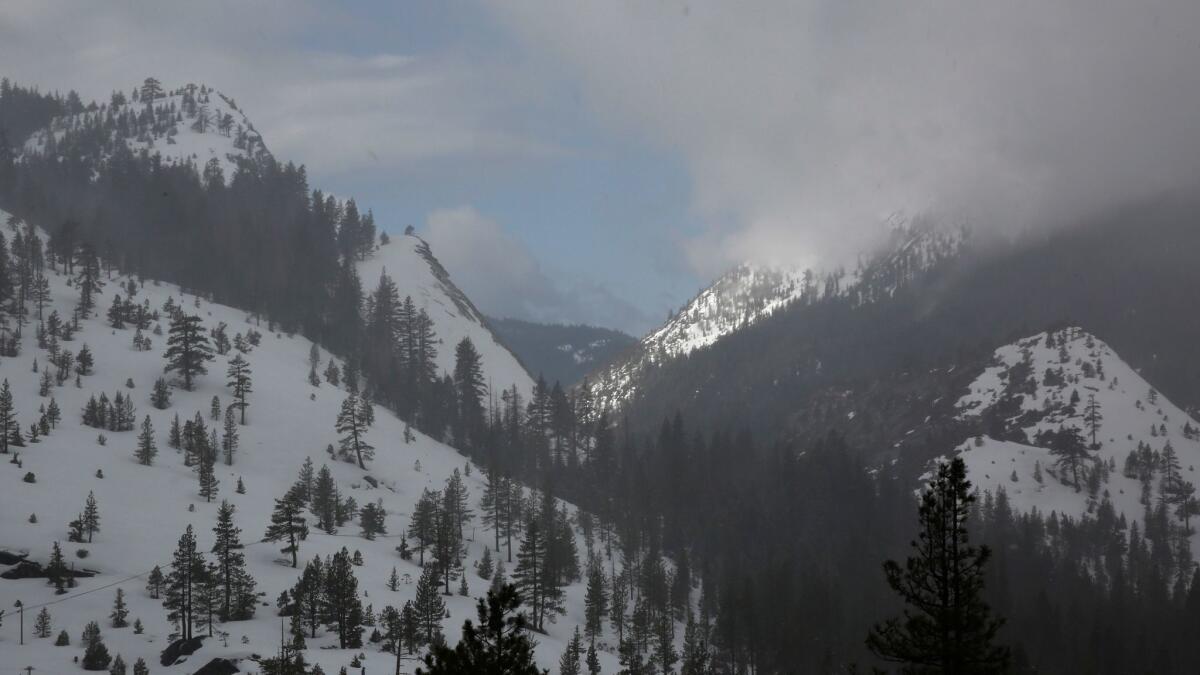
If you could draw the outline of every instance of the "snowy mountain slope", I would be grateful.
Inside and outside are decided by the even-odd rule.
[[[822,271],[783,266],[739,265],[702,291],[662,326],[642,339],[638,347],[593,374],[595,398],[604,406],[617,407],[630,400],[636,392],[642,372],[663,362],[712,345],[730,334],[761,321],[799,301],[811,302],[827,296],[845,296],[859,303],[871,302],[890,295],[915,275],[956,254],[964,243],[966,234],[963,229],[949,229],[931,224],[897,220],[888,223],[889,243],[876,255],[863,258],[852,272],[841,269]]]
[[[116,150],[118,143],[123,144],[134,154],[158,155],[164,164],[193,164],[202,172],[210,160],[216,159],[226,180],[231,179],[240,161],[259,159],[270,155],[261,137],[245,114],[232,99],[205,85],[190,84],[148,100],[120,102],[54,119],[48,128],[35,132],[26,141],[23,148],[25,154],[55,153],[62,144],[85,138],[100,145],[100,162],[106,161]]]
[[[469,337],[480,354],[489,388],[498,391],[516,384],[525,396],[533,389],[532,379],[512,352],[499,342],[488,327],[486,320],[469,299],[451,280],[449,274],[436,258],[427,243],[415,234],[392,237],[389,243],[376,249],[372,256],[359,264],[358,271],[366,292],[374,289],[382,273],[386,272],[396,284],[402,297],[410,294],[417,308],[424,308],[432,319],[439,339],[437,363],[442,372],[454,372],[455,346],[465,337]]]
[[[1182,482],[1200,483],[1200,424],[1157,392],[1105,343],[1076,327],[1029,337],[996,350],[994,364],[985,370],[958,403],[961,419],[981,422],[985,432],[957,448],[968,467],[970,479],[980,490],[994,494],[1003,489],[1014,509],[1079,516],[1094,513],[1098,504],[1108,498],[1117,514],[1132,523],[1143,518],[1147,503],[1156,504],[1166,486],[1161,459],[1168,444],[1177,455]],[[1078,490],[1071,471],[1057,467],[1047,432],[1076,427],[1087,445],[1093,443],[1088,404],[1094,399],[1101,418],[1094,423],[1097,446],[1080,473]],[[1126,463],[1140,445],[1149,463]]]
[[[159,310],[169,297],[203,319],[206,329],[225,321],[231,334],[261,330],[262,343],[245,354],[254,372],[247,425],[239,427],[240,445],[233,465],[217,464],[220,495],[211,504],[198,497],[196,476],[165,442],[173,415],[186,419],[202,411],[207,423],[210,400],[216,395],[224,408],[231,401],[224,372],[232,354],[217,357],[192,392],[175,389],[169,410],[157,410],[148,402],[152,382],[163,374],[165,336],[147,333],[154,345],[146,352],[132,348],[133,329],[111,329],[100,315],[82,321],[80,331],[61,347],[77,352],[85,342],[96,359],[94,373],[50,390],[63,414],[62,423],[46,437],[19,450],[20,464],[0,461],[0,549],[29,553],[29,559],[45,564],[53,541],[61,542],[70,564],[97,571],[67,595],[57,596],[43,579],[0,580],[0,606],[9,610],[0,630],[0,664],[51,674],[76,672],[80,633],[88,621],[98,621],[111,654],[120,653],[128,664],[143,656],[155,673],[190,673],[215,656],[238,658],[276,653],[281,620],[275,615],[274,598],[295,582],[299,571],[286,565],[277,543],[260,543],[275,498],[287,491],[305,457],[329,466],[343,494],[362,504],[382,499],[388,535],[371,542],[359,537],[357,525],[348,524],[334,537],[314,530],[300,548],[301,564],[316,555],[326,556],[344,547],[362,552],[365,566],[355,568],[364,604],[399,606],[414,597],[419,568],[393,551],[423,488],[439,488],[454,469],[467,470],[466,461],[451,448],[418,434],[410,444],[403,441],[403,423],[381,408],[367,439],[378,448],[366,471],[326,455],[326,445],[338,442],[333,423],[346,392],[324,382],[314,389],[306,380],[311,343],[303,338],[266,332],[265,326],[250,325],[244,312],[186,296],[175,286],[145,282],[134,297]],[[188,524],[194,525],[202,551],[209,549],[219,499],[235,504],[249,570],[264,594],[255,619],[221,625],[229,640],[212,639],[183,666],[158,667],[158,653],[169,643],[166,611],[145,592],[145,575],[155,564],[166,567],[178,538]],[[138,420],[149,414],[155,429],[159,453],[154,466],[141,466],[133,460],[136,432],[102,432],[81,424],[80,413],[90,395],[119,391],[132,395]],[[18,357],[0,359],[0,375],[11,385],[19,422],[27,428],[51,398],[38,396],[40,372],[48,364],[46,351],[38,348],[34,329],[27,325]],[[309,643],[308,658],[333,674],[361,651],[368,672],[392,672],[394,657],[369,644],[360,650],[336,650],[336,636],[324,632]],[[567,614],[537,637],[540,665],[552,668],[572,630],[583,621],[583,585],[578,583],[566,588]],[[101,516],[100,530],[90,544],[67,544],[67,522],[77,517],[90,490],[95,493]],[[131,619],[140,618],[147,628],[144,635],[109,627],[108,616],[117,587],[125,589]],[[448,641],[457,641],[463,619],[475,617],[473,598],[445,597],[451,616],[442,624]],[[70,647],[52,647],[53,640],[30,637],[37,608],[48,604],[55,634],[64,628],[72,638]],[[64,276],[48,271],[55,310],[69,317],[78,295]],[[492,534],[476,521],[470,526],[466,568],[478,559]],[[393,567],[413,580],[393,593],[384,585]],[[97,301],[103,311],[123,279],[113,275]],[[18,645],[17,599],[25,603],[25,646]],[[465,478],[475,506],[482,490],[479,471]],[[487,581],[468,571],[472,596],[486,591]],[[603,653],[604,672],[616,671],[616,658]],[[241,477],[247,493],[238,495],[233,488]],[[257,671],[252,661],[242,661],[243,672]],[[365,479],[368,474],[380,483],[376,489]],[[28,472],[37,482],[23,481]]]

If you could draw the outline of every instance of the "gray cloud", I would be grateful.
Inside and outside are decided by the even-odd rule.
[[[687,1],[568,3],[539,0],[507,0],[488,4],[500,21],[534,51],[554,76],[578,82],[588,106],[601,120],[682,155],[694,182],[694,208],[709,226],[686,245],[693,264],[710,274],[736,261],[801,262],[847,258],[875,239],[885,216],[898,211],[966,221],[976,228],[1017,228],[1075,217],[1119,200],[1196,182],[1200,171],[1200,4],[1193,0],[909,1],[784,0],[728,3]]]
[[[113,88],[129,89],[153,74],[168,87],[204,82],[235,98],[263,134],[268,147],[281,159],[309,164],[326,175],[366,167],[378,169],[410,167],[432,159],[543,157],[561,152],[555,145],[509,127],[507,112],[537,92],[513,69],[501,63],[458,60],[452,54],[354,51],[336,52],[308,46],[313,30],[352,35],[365,29],[332,4],[295,0],[284,2],[158,2],[84,3],[55,0],[14,0],[0,4],[0,59],[6,76],[45,88],[76,89],[86,98],[106,99]]]
[[[653,324],[651,317],[597,283],[577,278],[567,282],[555,282],[524,244],[507,232],[501,225],[469,206],[438,210],[430,214],[421,233],[457,284],[485,314],[500,317],[559,323],[584,323],[618,328],[639,335]],[[555,279],[569,279],[570,275],[554,274]]]

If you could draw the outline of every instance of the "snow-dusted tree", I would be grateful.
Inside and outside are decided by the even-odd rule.
[[[251,369],[249,364],[239,352],[230,360],[227,371],[228,385],[233,391],[234,401],[229,407],[237,406],[240,414],[240,424],[246,424],[245,416],[248,405],[247,397],[252,391]]]
[[[80,520],[83,531],[88,536],[88,542],[91,543],[96,532],[100,531],[100,516],[97,503],[93,492],[89,491],[84,510]]]
[[[0,453],[8,454],[10,439],[14,430],[18,429],[19,425],[15,418],[15,411],[13,397],[8,381],[6,377],[0,385]]]
[[[153,386],[151,396],[151,402],[154,407],[161,410],[167,409],[170,405],[171,393],[170,387],[165,378],[158,377]]]
[[[199,316],[185,314],[181,312],[172,317],[167,340],[168,347],[165,353],[167,364],[164,369],[167,372],[175,371],[183,378],[184,389],[190,391],[193,387],[193,382],[196,377],[208,373],[204,363],[213,359],[213,352]]]
[[[143,465],[148,466],[152,465],[153,461],[157,454],[157,450],[154,435],[154,430],[149,415],[144,418],[138,438],[135,456],[138,462]]]
[[[222,501],[217,513],[217,522],[213,529],[215,537],[212,552],[215,556],[216,580],[220,595],[220,604],[219,615],[222,621],[246,620],[252,617],[255,611],[256,599],[254,592],[255,582],[246,569],[243,548],[240,538],[241,530],[234,523],[235,506],[226,501]]]
[[[123,628],[128,626],[128,618],[129,610],[124,595],[124,589],[118,588],[115,595],[113,606],[110,616],[111,624],[113,628]]]
[[[199,551],[192,526],[188,525],[184,533],[179,540],[171,564],[171,571],[165,580],[164,605],[169,611],[169,618],[177,624],[179,636],[183,639],[192,639],[198,602],[197,597],[206,570],[206,566],[202,555]]]
[[[221,445],[226,465],[232,465],[234,462],[234,456],[238,448],[239,438],[237,427],[236,411],[235,406],[231,405],[225,410],[223,435]]]
[[[271,523],[264,536],[265,541],[283,541],[287,544],[281,549],[282,553],[291,555],[293,568],[297,568],[298,560],[297,555],[300,541],[307,539],[308,531],[306,520],[303,515],[304,502],[303,495],[298,486],[294,485],[284,497],[275,500],[275,505],[271,518]]]
[[[336,422],[336,431],[342,435],[340,441],[342,456],[348,459],[352,454],[361,469],[365,469],[365,462],[373,458],[374,448],[366,442],[365,437],[366,432],[373,422],[374,414],[371,404],[367,399],[352,394],[344,400]]]

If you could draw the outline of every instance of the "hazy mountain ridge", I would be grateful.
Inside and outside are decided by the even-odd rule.
[[[542,376],[549,382],[559,381],[565,386],[573,386],[599,365],[610,361],[637,343],[636,338],[616,330],[586,325],[544,324],[508,318],[488,318],[488,324],[499,339],[513,351],[532,374]]]

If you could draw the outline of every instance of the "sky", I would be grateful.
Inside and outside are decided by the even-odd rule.
[[[195,2],[8,0],[0,4],[0,73],[20,82],[100,98],[154,75],[168,87],[203,81],[239,101],[276,157],[306,164],[312,185],[357,200],[388,230],[415,226],[466,292],[489,314],[545,321],[588,322],[643,334],[723,271],[740,262],[818,267],[847,263],[876,244],[893,214],[924,215],[978,229],[1011,232],[1076,220],[1129,199],[1197,184],[1200,170],[1200,4],[1189,0],[938,1],[753,0],[735,3],[665,0],[574,3],[549,0],[448,0],[444,2]]]

